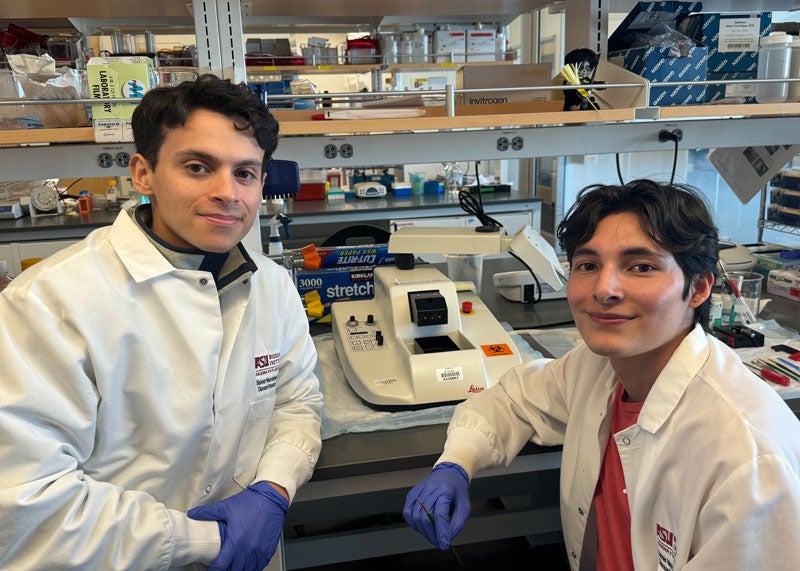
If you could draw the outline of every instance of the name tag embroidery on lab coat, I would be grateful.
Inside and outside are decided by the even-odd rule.
[[[277,375],[280,362],[280,352],[262,355],[255,357],[255,365],[256,387],[259,393],[266,391],[274,392],[277,380]]]

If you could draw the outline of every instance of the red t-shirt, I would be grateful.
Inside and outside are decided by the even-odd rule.
[[[594,498],[597,521],[598,547],[596,570],[601,571],[633,571],[630,527],[631,521],[625,481],[619,453],[614,438],[609,436]],[[623,400],[624,389],[620,384],[612,410],[612,435],[635,424],[644,403],[627,402]]]

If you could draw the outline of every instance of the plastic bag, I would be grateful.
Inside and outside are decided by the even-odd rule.
[[[9,63],[26,99],[35,100],[66,100],[83,98],[84,89],[81,74],[77,70],[66,67],[56,68],[54,60],[49,55],[37,56],[26,54],[8,55]],[[50,128],[90,126],[85,104],[48,104],[46,105],[27,106],[25,115],[32,115],[39,118],[43,127]]]
[[[662,23],[655,26],[646,33],[637,33],[633,34],[633,43],[632,47],[653,47],[670,50],[666,57],[687,57],[690,49],[696,45],[695,41],[667,25]]]

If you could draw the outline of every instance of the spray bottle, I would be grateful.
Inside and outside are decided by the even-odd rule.
[[[287,236],[287,238],[290,237],[288,224],[293,220],[282,213],[278,213],[271,218],[267,224],[270,230],[268,253],[269,256],[280,256],[283,252],[283,246],[279,230],[282,225]]]

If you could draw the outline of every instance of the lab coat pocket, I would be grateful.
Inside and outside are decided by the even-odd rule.
[[[234,475],[234,480],[243,488],[251,484],[256,473],[267,439],[270,421],[276,398],[274,394],[272,396],[252,402],[249,408],[248,415],[238,445]]]

